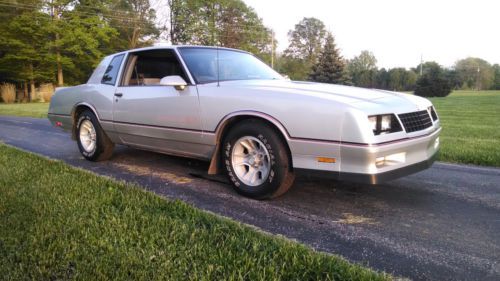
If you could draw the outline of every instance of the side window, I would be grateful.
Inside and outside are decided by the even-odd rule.
[[[123,86],[150,86],[159,85],[162,78],[168,76],[177,75],[182,77],[185,81],[189,81],[186,76],[181,65],[176,56],[173,50],[165,49],[156,49],[145,51],[137,52],[128,57],[127,68],[123,82]]]
[[[111,61],[106,70],[101,81],[102,84],[115,85],[115,84],[118,74],[119,69],[124,56],[123,54],[121,55],[115,56]]]

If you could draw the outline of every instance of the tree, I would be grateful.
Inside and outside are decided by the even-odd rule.
[[[49,81],[53,80],[53,68],[47,48],[46,43],[48,38],[47,34],[49,27],[50,17],[47,15],[35,9],[19,12],[8,21],[1,25],[1,30],[3,38],[0,42],[0,48],[2,52],[0,59],[0,73],[6,78],[13,82],[21,83],[24,87],[25,98],[31,100],[35,91],[35,81]],[[33,2],[32,5],[37,5],[41,8],[41,2]],[[30,88],[28,93],[28,83]]]
[[[119,38],[121,41],[121,45],[126,45],[126,49],[142,47],[151,45],[155,39],[159,37],[160,32],[158,28],[155,24],[156,16],[156,11],[151,6],[149,0],[115,0],[109,4],[109,10],[103,9],[105,17],[109,19],[109,24],[119,32]]]
[[[304,18],[299,23],[295,25],[295,29],[293,31],[289,31],[288,36],[290,40],[290,43],[288,47],[285,51],[285,55],[294,58],[302,59],[311,64],[316,63],[316,60],[322,49],[322,47],[325,41],[326,32],[324,23],[320,20],[315,18]]]
[[[292,80],[297,80],[302,81],[307,79],[310,72],[310,68],[305,68],[303,60],[290,57],[281,54],[277,56],[275,68],[279,73],[286,75]]]
[[[416,95],[424,97],[445,97],[451,93],[451,88],[447,80],[441,77],[434,77],[426,75],[422,75],[417,81],[416,86],[414,93]]]
[[[169,37],[173,44],[196,44],[228,47],[242,49],[254,53],[262,58],[269,60],[272,46],[273,36],[271,30],[265,27],[262,21],[253,9],[240,0],[169,0],[170,6],[170,27]]]
[[[46,80],[57,81],[57,85],[83,83],[104,55],[127,49],[150,45],[159,35],[159,28],[155,25],[156,13],[147,0],[17,0],[0,7],[0,31],[2,35],[0,42],[0,68],[1,80],[23,83],[30,80],[33,86]],[[264,26],[257,14],[241,0],[169,0],[172,27],[169,33],[173,43],[200,44],[232,47],[246,50],[254,53],[264,59],[270,61],[270,54],[276,43],[270,30]],[[23,39],[18,41],[17,34]]]
[[[410,70],[406,70],[403,76],[403,90],[406,91],[411,91],[415,89],[417,78],[418,80],[418,76],[414,71]]]
[[[97,13],[84,12],[86,8],[78,5],[73,8],[66,6],[59,6],[54,9],[54,14],[52,17],[50,33],[53,40],[48,43],[52,54],[52,58],[57,64],[57,79],[58,85],[63,85],[65,82],[69,84],[76,84],[84,82],[97,64],[104,55],[103,50],[108,43],[119,41],[119,33]]]
[[[493,84],[494,78],[494,71],[492,67],[489,63],[482,59],[469,57],[470,58],[463,59],[456,62],[455,67],[459,77],[462,82],[462,87],[468,89],[483,90],[490,89]]]
[[[282,71],[297,80],[306,80],[311,71],[311,67],[316,63],[325,41],[326,32],[324,23],[318,19],[314,18],[303,18],[300,22],[295,25],[294,30],[290,30],[288,33],[290,44],[284,52],[282,58],[286,62],[282,64]]]
[[[389,78],[388,82],[388,86],[390,90],[397,91],[403,90],[403,81],[402,83],[404,72],[407,70],[403,68],[394,68],[389,70],[388,74]]]
[[[347,66],[347,70],[352,81],[353,85],[363,87],[375,87],[376,83],[377,69],[376,63],[378,62],[372,52],[366,51],[362,51],[360,55],[355,57],[348,62]]]
[[[193,1],[179,0],[168,0],[169,12],[169,23],[170,27],[169,34],[169,38],[172,44],[184,44],[189,43],[192,39],[192,34],[196,33],[195,32],[196,22],[196,18],[191,16],[191,10],[197,10],[197,7],[191,7],[195,5],[189,5],[197,2]]]
[[[28,81],[33,89],[37,83],[57,80],[57,85],[83,83],[97,64],[105,54],[113,53],[117,51],[148,44],[154,36],[154,12],[150,9],[148,0],[24,0],[20,2],[14,1],[0,8],[0,31],[2,35],[0,57],[0,70],[2,76],[21,83]],[[118,7],[130,7],[130,10],[119,10]]]
[[[444,69],[436,62],[432,61],[428,61],[417,65],[417,67],[416,68],[412,68],[413,71],[417,73],[421,73],[419,72],[422,71],[422,75],[424,75],[428,74],[434,76],[443,74]]]
[[[262,20],[252,8],[246,5],[243,1],[237,0],[226,1],[222,1],[225,5],[222,7],[218,24],[219,38],[221,45],[226,47],[242,49],[256,54],[262,58],[269,60],[272,49],[270,49],[276,47],[271,45],[273,41],[272,37],[274,35],[271,30],[264,26]],[[276,40],[274,42],[276,45]]]
[[[345,62],[340,55],[335,43],[333,35],[328,31],[325,44],[318,58],[317,62],[313,65],[312,70],[309,76],[310,80],[318,82],[341,84],[347,83],[347,78],[345,69]]]
[[[414,94],[419,96],[428,97],[445,97],[451,93],[451,86],[449,81],[446,76],[446,72],[438,63],[434,62],[426,62],[423,66],[423,74],[417,79]]]
[[[493,64],[494,76],[494,81],[491,89],[496,90],[500,90],[500,66],[499,64],[495,64],[494,66]]]
[[[409,91],[414,90],[417,78],[417,74],[412,70],[408,70],[404,68],[393,68],[388,71],[386,79],[387,85],[387,89],[395,91]]]
[[[376,79],[376,86],[374,87],[381,89],[389,89],[389,73],[384,67],[377,72]]]
[[[444,75],[445,79],[447,79],[452,89],[459,89],[462,87],[462,83],[457,71],[454,69],[446,69],[443,71],[445,71]]]
[[[369,51],[365,50],[360,53],[360,54],[349,61],[348,67],[350,71],[355,72],[359,72],[377,69],[377,60],[373,53]]]

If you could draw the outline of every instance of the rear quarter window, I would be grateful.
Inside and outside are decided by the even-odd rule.
[[[102,84],[115,85],[115,84],[118,74],[124,55],[122,54],[123,55],[118,55],[113,58],[108,66],[105,71],[103,77],[101,81]]]
[[[87,84],[100,84],[104,73],[112,58],[113,57],[108,56],[103,59],[95,69],[87,82]]]

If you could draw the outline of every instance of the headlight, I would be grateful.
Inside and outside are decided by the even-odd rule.
[[[370,127],[374,133],[377,129],[377,116],[371,116],[367,119],[369,119]]]
[[[370,126],[374,134],[374,135],[378,135],[383,134],[395,132],[402,131],[402,129],[398,120],[395,116],[394,114],[385,114],[383,115],[379,115],[369,116],[368,118]]]
[[[392,115],[382,115],[381,118],[381,131],[390,131],[391,129],[391,123]]]

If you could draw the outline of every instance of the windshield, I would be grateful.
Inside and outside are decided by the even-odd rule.
[[[179,50],[187,66],[197,83],[206,83],[219,81],[240,80],[267,79],[283,79],[283,77],[259,59],[250,54],[243,52],[231,50],[211,48],[196,48],[184,47]],[[218,57],[219,63],[216,62]],[[217,74],[217,68],[219,73]]]

